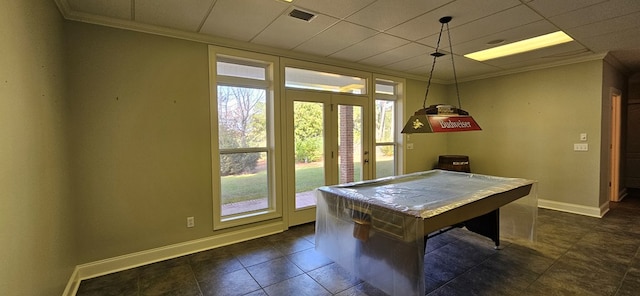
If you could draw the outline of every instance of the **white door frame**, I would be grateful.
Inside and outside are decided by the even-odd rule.
[[[611,106],[610,111],[611,127],[609,152],[610,158],[610,167],[609,194],[610,201],[617,202],[621,200],[620,195],[620,154],[621,120],[621,113],[622,103],[620,90],[614,88],[610,88],[610,102]]]
[[[284,192],[285,196],[284,200],[286,223],[289,227],[315,221],[316,210],[315,206],[298,209],[296,207],[295,176],[295,160],[291,157],[295,154],[294,123],[294,101],[320,102],[324,104],[325,122],[324,126],[325,172],[325,185],[337,184],[339,179],[337,168],[338,164],[338,141],[337,137],[338,131],[338,105],[350,105],[362,107],[362,118],[363,122],[361,158],[363,160],[362,175],[363,180],[369,179],[371,175],[371,163],[368,158],[370,152],[375,150],[371,148],[372,142],[370,132],[369,96],[363,96],[301,90],[287,89],[285,93],[285,125],[284,147],[285,155],[283,159],[285,180]]]

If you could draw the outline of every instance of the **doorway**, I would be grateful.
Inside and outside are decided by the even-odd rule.
[[[369,179],[370,172],[369,157],[370,147],[368,97],[364,96],[326,93],[313,91],[286,90],[285,120],[286,132],[285,162],[286,172],[285,200],[289,227],[315,221],[316,187],[338,184]]]

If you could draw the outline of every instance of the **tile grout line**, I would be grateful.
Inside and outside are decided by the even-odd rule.
[[[204,296],[204,294],[200,285],[200,283],[197,278],[193,269],[192,263],[190,259],[189,258],[185,259],[187,260],[190,271],[193,278],[199,291],[201,296]]]

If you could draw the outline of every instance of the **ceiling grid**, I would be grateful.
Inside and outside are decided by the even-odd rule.
[[[294,52],[298,54],[343,61],[421,77],[428,75],[429,54],[433,52],[440,25],[438,19],[443,16],[453,16],[450,27],[458,78],[467,79],[539,65],[584,60],[609,53],[631,72],[640,72],[640,1],[622,0],[482,0],[405,0],[401,1],[387,0],[295,0],[291,3],[278,0],[118,0],[110,1],[88,0],[56,0],[63,15],[68,18],[100,24],[109,19],[125,28],[129,25],[133,28],[150,27],[154,31],[179,32],[232,40]],[[550,33],[561,29],[575,40],[569,43],[502,58],[480,62],[467,59],[463,55],[491,47],[491,43],[501,39],[507,43]],[[452,81],[453,73],[446,67],[436,67],[433,78],[443,81]],[[317,15],[309,22],[293,18],[287,13],[294,8]]]

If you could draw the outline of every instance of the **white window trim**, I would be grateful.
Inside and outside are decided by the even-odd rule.
[[[211,152],[212,182],[213,214],[213,229],[217,230],[270,220],[282,218],[283,206],[280,175],[276,172],[282,171],[279,159],[281,154],[281,149],[279,148],[281,123],[275,111],[280,109],[280,75],[276,74],[279,69],[279,58],[274,56],[209,45],[210,96]],[[267,122],[268,136],[266,149],[260,148],[233,149],[237,152],[268,152],[268,177],[270,205],[268,209],[246,213],[241,215],[227,216],[223,217],[221,212],[220,153],[230,152],[230,150],[219,149],[217,101],[217,85],[226,85],[258,87],[267,89],[267,107],[268,117]],[[257,84],[255,80],[237,77],[217,76],[216,62],[219,55],[226,63],[230,60],[247,61],[255,61],[259,64],[268,65],[267,81],[261,84]]]
[[[405,154],[403,142],[403,138],[400,131],[404,124],[403,119],[405,94],[406,92],[406,80],[402,78],[385,75],[375,74],[374,72],[372,80],[371,92],[374,98],[372,103],[375,105],[375,100],[379,99],[387,99],[395,101],[395,109],[394,120],[395,127],[394,142],[377,142],[374,135],[374,148],[377,148],[378,144],[394,144],[395,148],[394,149],[395,155],[394,164],[396,175],[401,175],[405,173]],[[378,80],[384,80],[396,83],[396,95],[376,94],[375,90]],[[375,175],[376,169],[376,156],[374,152],[372,156],[373,160],[373,172]],[[372,110],[376,110],[374,105]]]

